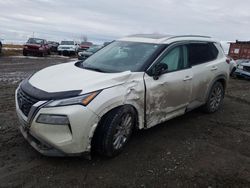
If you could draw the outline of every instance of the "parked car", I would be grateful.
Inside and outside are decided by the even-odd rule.
[[[50,48],[51,53],[52,52],[57,52],[57,47],[58,49],[59,43],[58,42],[50,41],[48,41],[48,44]]]
[[[73,54],[75,55],[78,51],[79,46],[77,42],[75,41],[62,41],[60,45],[58,46],[57,50],[59,55],[69,55]]]
[[[182,115],[191,110],[201,106],[208,113],[216,112],[221,107],[229,76],[229,65],[219,42],[209,37],[194,36],[135,35],[120,39],[101,49],[84,61],[79,61],[52,66],[39,71],[23,81],[16,90],[16,109],[20,122],[20,129],[23,135],[34,148],[44,155],[53,156],[70,156],[90,154],[92,149],[105,156],[112,157],[120,153],[128,142],[134,129],[147,129],[175,117]]]
[[[87,49],[93,45],[93,43],[89,42],[81,42],[81,43],[78,50],[79,52],[87,50]]]
[[[78,59],[80,60],[84,60],[91,56],[92,55],[104,46],[98,45],[93,45],[85,51],[81,52],[78,53]]]
[[[237,64],[235,60],[230,57],[228,57],[228,59],[230,67],[230,76],[234,76],[234,73],[237,67]]]
[[[41,56],[50,55],[50,48],[46,40],[45,39],[33,38],[29,38],[26,44],[24,45],[23,50],[23,54],[24,56],[31,55],[39,55]]]
[[[0,40],[0,55],[2,52],[2,42]]]
[[[246,59],[243,59],[235,61],[237,62],[237,68],[234,73],[237,77],[241,77],[243,78],[250,79],[250,60]]]

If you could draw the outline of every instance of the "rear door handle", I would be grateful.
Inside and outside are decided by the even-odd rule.
[[[217,70],[219,68],[217,66],[213,66],[211,69],[211,71]]]
[[[183,81],[187,81],[192,79],[192,76],[186,76],[183,80]]]

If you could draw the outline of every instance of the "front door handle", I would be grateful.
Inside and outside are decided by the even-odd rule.
[[[192,76],[186,76],[183,80],[183,81],[187,81],[192,79]]]
[[[211,71],[217,70],[219,68],[217,66],[213,66],[211,69]]]

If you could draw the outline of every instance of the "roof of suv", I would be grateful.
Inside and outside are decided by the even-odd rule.
[[[123,41],[140,42],[150,43],[161,44],[168,44],[174,42],[186,40],[212,42],[219,42],[214,39],[208,36],[192,35],[179,35],[179,36],[159,34],[134,34],[136,35],[132,35],[119,39],[119,41]]]

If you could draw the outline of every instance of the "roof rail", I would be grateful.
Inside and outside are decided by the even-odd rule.
[[[139,37],[146,38],[157,39],[168,38],[173,36],[174,35],[160,34],[156,34],[152,33],[154,34],[136,34],[126,36],[128,37]]]
[[[167,39],[170,39],[182,37],[195,37],[208,38],[212,38],[209,36],[195,35],[181,35],[177,36],[173,36]]]

